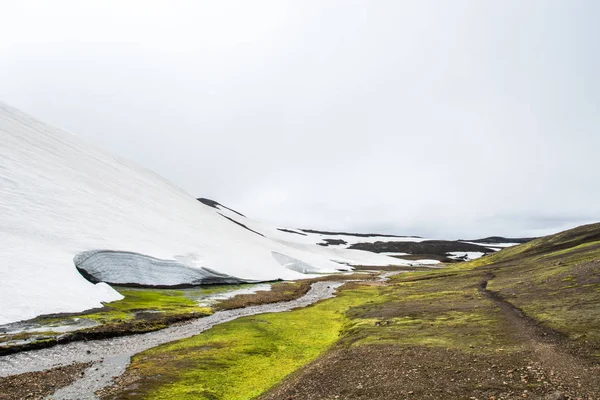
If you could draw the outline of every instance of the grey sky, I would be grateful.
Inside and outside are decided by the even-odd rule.
[[[211,197],[258,219],[291,226],[451,237],[542,234],[600,219],[600,27],[600,1],[341,1],[0,1],[0,99],[31,114],[156,171],[195,196]]]

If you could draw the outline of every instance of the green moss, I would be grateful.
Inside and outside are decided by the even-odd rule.
[[[600,286],[600,248],[598,241],[580,244],[568,249],[563,249],[532,257],[528,257],[515,261],[496,269],[491,269],[495,275],[488,285],[488,289],[493,290],[522,310],[530,317],[541,322],[544,326],[561,333],[586,346],[600,347],[600,294],[598,290]],[[525,284],[518,284],[519,280]]]
[[[289,374],[312,360],[332,346],[360,346],[370,344],[394,344],[402,346],[433,346],[455,348],[470,352],[510,351],[519,348],[504,328],[502,317],[490,301],[479,295],[476,286],[482,275],[466,273],[427,280],[427,273],[417,273],[404,278],[418,280],[402,282],[386,287],[362,287],[344,290],[336,298],[323,301],[313,306],[284,313],[268,314],[244,318],[216,326],[201,335],[149,350],[135,357],[130,368],[134,375],[143,377],[133,387],[109,398],[124,399],[249,399],[259,395]]]
[[[104,323],[120,321],[126,321],[135,318],[136,313],[143,312],[156,312],[166,314],[184,314],[189,313],[210,314],[210,309],[203,307],[199,307],[195,301],[189,298],[184,291],[178,290],[142,289],[116,287],[114,288],[125,297],[123,299],[106,304],[104,310],[95,313],[87,314],[83,317]]]
[[[479,284],[486,276],[480,273],[465,271],[450,274],[439,271],[428,273],[403,274],[402,278],[396,279],[397,283],[381,290],[386,301],[361,305],[350,310],[348,314],[352,317],[352,323],[342,341],[345,345],[358,346],[368,344],[393,344],[403,346],[419,346],[453,348],[468,352],[485,353],[494,352],[501,348],[505,351],[519,350],[520,346],[510,335],[504,319],[496,306],[478,291]]]
[[[312,306],[283,313],[266,314],[243,318],[216,326],[200,335],[149,350],[135,357],[130,368],[135,370],[135,375],[146,377],[132,390],[119,394],[114,398],[125,399],[247,399],[255,397],[301,366],[311,361],[337,341],[348,320],[342,313],[351,307],[372,300],[378,289],[372,287],[345,291],[337,298],[324,301]]]

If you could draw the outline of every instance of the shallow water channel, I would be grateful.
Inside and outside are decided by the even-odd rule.
[[[82,377],[77,380],[71,385],[61,389],[48,398],[53,400],[80,399],[97,399],[94,392],[112,383],[113,377],[123,374],[132,356],[147,349],[166,343],[196,335],[218,324],[230,321],[240,317],[264,313],[288,311],[295,308],[304,307],[322,299],[333,297],[336,289],[342,284],[338,282],[318,282],[313,284],[308,293],[302,297],[293,301],[247,307],[240,309],[219,311],[207,317],[197,319],[153,332],[142,334],[95,341],[75,342],[44,349],[24,352],[0,357],[0,377],[35,371],[41,371],[62,365],[67,365],[77,362],[93,362],[92,366],[86,370]]]
[[[0,326],[0,346],[12,346],[30,343],[58,336],[64,333],[72,332],[93,327],[102,323],[87,317],[84,313],[80,315],[48,317],[42,317],[30,320],[17,322]],[[264,283],[256,284],[217,285],[180,289],[174,290],[183,296],[195,302],[201,307],[210,307],[221,301],[243,294],[251,294],[261,291],[271,291],[271,284]],[[149,291],[160,292],[162,289],[153,289],[122,287],[115,287],[118,291],[125,290],[129,292],[142,292]],[[158,312],[150,309],[138,310],[145,313]],[[163,290],[168,292],[171,290]]]

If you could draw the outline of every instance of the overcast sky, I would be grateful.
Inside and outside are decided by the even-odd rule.
[[[196,197],[210,197],[255,218],[288,226],[460,238],[490,235],[540,235],[600,219],[600,1],[524,1],[348,1],[301,0],[293,1],[59,1],[0,0],[0,100],[158,172]]]

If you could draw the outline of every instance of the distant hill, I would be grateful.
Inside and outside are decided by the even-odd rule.
[[[457,241],[433,240],[426,240],[419,242],[386,242],[380,241],[373,243],[357,243],[348,248],[374,252],[379,253],[396,252],[400,253],[421,254],[444,256],[450,252],[478,252],[487,254],[495,251],[485,246]]]
[[[498,236],[485,237],[487,238],[477,239],[471,240],[459,239],[459,241],[466,242],[472,242],[486,244],[490,244],[513,243],[525,243],[537,239],[535,238],[509,238]]]
[[[327,231],[307,229],[299,229],[302,231],[308,233],[327,235],[336,236],[343,236],[366,237],[384,237],[407,238],[422,238],[419,236],[403,236],[386,234],[364,233],[351,233],[343,232]]]
[[[474,261],[477,265],[484,264],[491,264],[511,261],[534,257],[572,248],[592,242],[600,241],[600,223],[596,223],[582,226],[552,235],[538,238],[516,246],[504,249],[483,259]]]

